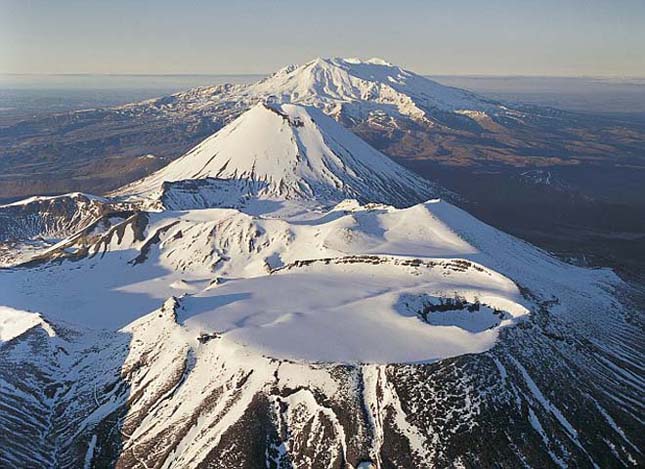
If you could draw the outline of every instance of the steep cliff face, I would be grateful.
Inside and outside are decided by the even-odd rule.
[[[0,241],[5,242],[9,240],[44,239],[58,240],[63,239],[91,223],[103,213],[108,200],[99,197],[78,193],[74,193],[55,197],[35,197],[7,205],[0,205]]]

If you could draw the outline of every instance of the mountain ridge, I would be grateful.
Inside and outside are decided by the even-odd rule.
[[[66,467],[268,467],[273,468],[500,467],[637,466],[643,462],[642,401],[642,315],[638,293],[608,269],[586,269],[566,264],[546,252],[498,230],[434,195],[438,186],[406,171],[313,107],[286,102],[305,81],[298,79],[283,97],[269,96],[167,167],[104,198],[75,194],[0,206],[0,215],[13,219],[9,252],[33,249],[33,258],[13,257],[0,272],[0,314],[5,310],[0,350],[0,464]],[[351,81],[329,92],[320,89],[320,104],[343,101],[338,119],[357,117],[364,81]],[[302,72],[344,77],[336,68],[362,66],[363,62],[338,64],[318,59],[300,68],[287,68],[276,76],[287,81]],[[420,108],[399,107],[399,97],[384,86],[373,91],[391,117]],[[252,104],[250,100],[225,109],[231,116]],[[390,70],[390,66],[377,61],[366,66]]]
[[[198,88],[159,98],[117,107],[57,115],[23,123],[0,130],[0,142],[4,149],[0,164],[6,175],[0,186],[0,198],[15,198],[21,194],[77,191],[99,193],[113,190],[159,168],[162,163],[176,158],[207,136],[218,130],[257,103],[275,94],[306,105],[317,105],[378,149],[409,167],[425,169],[418,163],[432,162],[441,166],[512,171],[516,168],[542,168],[557,165],[612,165],[616,162],[607,158],[607,148],[637,164],[639,150],[622,123],[617,127],[610,122],[596,122],[588,117],[556,110],[507,103],[503,105],[466,91],[439,85],[426,78],[395,66],[341,59],[320,59],[318,67],[311,63],[288,68],[286,72],[264,84],[235,85],[229,84]],[[325,92],[322,85],[312,94],[307,91],[302,97],[293,95],[293,87],[302,83],[295,77],[320,68],[349,82],[346,94],[334,95]],[[442,94],[455,95],[455,101],[448,99],[448,108],[433,105],[433,90],[437,90],[439,102]],[[360,73],[361,66],[380,70],[375,79]],[[35,173],[26,166],[32,164],[41,169]],[[80,178],[84,174],[96,174],[91,178]],[[342,80],[332,88],[343,87]]]

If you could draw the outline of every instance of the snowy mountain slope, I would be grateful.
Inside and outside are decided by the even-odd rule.
[[[449,112],[501,112],[504,108],[498,104],[466,91],[442,85],[427,78],[393,65],[381,59],[362,60],[353,58],[318,58],[299,66],[294,65],[283,68],[260,82],[249,86],[245,94],[260,96],[270,96],[281,102],[301,103],[318,107],[330,114],[338,113],[342,106],[353,118],[366,117],[367,112],[380,109],[389,114],[393,113],[415,119],[425,120],[427,111],[434,110]]]
[[[639,383],[638,356],[643,352],[614,292],[621,284],[611,273],[568,266],[520,241],[496,231],[449,204],[437,201],[402,209],[347,201],[328,211],[316,211],[291,217],[254,216],[235,209],[208,209],[135,214],[90,241],[82,255],[71,245],[54,257],[58,262],[0,272],[0,298],[13,308],[40,311],[50,324],[83,323],[83,327],[67,325],[66,345],[47,335],[20,334],[8,341],[0,382],[14,400],[17,387],[42,404],[27,409],[22,421],[39,425],[41,414],[59,415],[42,434],[44,453],[4,442],[6,461],[37,460],[46,467],[73,467],[86,460],[98,467],[108,461],[128,467],[268,466],[297,462],[305,467],[326,467],[370,461],[378,466],[447,466],[454,458],[475,465],[486,457],[510,467],[522,460],[533,466],[640,461],[637,419]],[[0,411],[3,429],[22,435],[11,410]],[[476,449],[462,441],[488,441],[492,434],[503,441]],[[436,308],[457,296],[464,298],[464,305]],[[428,364],[427,360],[466,352],[479,352]],[[499,327],[521,314],[525,320],[516,327]],[[62,389],[52,398],[43,398],[41,389]],[[33,368],[32,372],[15,375],[16,366]],[[114,332],[86,332],[87,327],[107,328]],[[392,364],[420,359],[422,364]],[[503,417],[503,427],[489,426]],[[51,356],[62,346],[67,354]],[[522,431],[503,434],[510,426]],[[469,311],[479,297],[479,310]]]
[[[19,334],[0,342],[0,467],[83,467],[85,461],[92,462],[95,467],[106,467],[119,447],[97,438],[102,433],[113,437],[117,431],[114,424],[119,418],[118,397],[126,389],[120,379],[122,368],[129,344],[129,337],[122,333],[72,328],[59,322],[55,327],[41,318],[30,327]],[[13,310],[12,318],[25,320],[34,313]],[[114,395],[105,399],[105,393]]]
[[[234,209],[205,209],[180,212],[167,211],[132,216],[94,237],[80,236],[48,254],[52,260],[72,259],[76,262],[53,269],[45,264],[38,268],[0,273],[0,287],[8,304],[17,308],[31,308],[70,322],[75,317],[83,317],[84,321],[112,327],[124,325],[165,299],[169,295],[196,294],[214,287],[212,282],[238,278],[262,277],[283,267],[317,259],[372,258],[387,264],[392,256],[403,259],[428,259],[434,262],[464,259],[477,264],[488,276],[501,274],[546,301],[558,294],[561,320],[570,316],[580,322],[586,320],[599,326],[591,312],[613,310],[613,302],[607,291],[621,283],[610,271],[580,269],[555,260],[547,254],[480,222],[450,204],[434,201],[404,209],[381,206],[363,206],[346,202],[327,212],[312,212],[292,218],[250,215]],[[452,278],[433,287],[445,297],[451,297],[456,292],[470,299],[487,295],[485,287],[469,294],[468,281],[458,288]],[[56,295],[59,285],[50,281],[54,276],[65,284],[70,297]],[[512,303],[524,303],[506,292],[501,295]],[[470,281],[476,283],[479,272],[476,268]],[[388,269],[384,266],[379,272],[387,276]],[[109,313],[118,304],[119,314]],[[89,306],[104,298],[90,310]],[[345,275],[340,271],[331,277]],[[342,284],[328,288],[341,289]]]
[[[0,267],[23,263],[45,252],[78,231],[88,226],[113,209],[107,199],[77,192],[53,197],[34,197],[7,205],[0,205]]]
[[[395,113],[416,114],[398,101],[396,80],[417,84],[417,79],[380,62],[320,61],[286,70],[267,80],[278,80],[286,94],[262,102],[166,168],[103,199],[77,196],[36,200],[0,207],[0,214],[31,207],[13,232],[28,241],[44,232],[56,242],[0,271],[0,466],[171,468],[234,467],[499,467],[636,466],[644,462],[642,310],[645,297],[608,270],[590,270],[569,265],[524,242],[488,226],[452,204],[434,197],[438,187],[402,169],[313,107],[280,103],[300,97],[321,108],[332,99],[354,107],[368,78],[393,83],[373,90],[376,103]],[[447,94],[434,106],[457,107],[470,96]]]
[[[392,117],[405,117],[426,122],[431,120],[434,112],[448,113],[477,120],[489,114],[503,114],[516,115],[514,111],[505,106],[468,91],[443,85],[410,71],[376,58],[365,60],[354,58],[323,58],[319,57],[304,64],[287,66],[256,83],[248,85],[221,85],[197,88],[166,97],[135,103],[117,108],[121,113],[154,116],[161,114],[172,116],[175,120],[185,118],[187,113],[196,113],[213,117],[225,123],[231,121],[231,117],[237,115],[257,103],[268,99],[277,103],[290,103],[316,107],[331,115],[338,116],[341,111],[356,119],[365,119],[371,113],[376,111]]]
[[[0,389],[0,435],[15,435],[10,441],[0,436],[0,460],[9,467],[29,461],[44,467],[161,467],[354,467],[370,462],[376,467],[453,467],[455,460],[466,466],[497,464],[508,468],[520,463],[533,467],[633,465],[642,459],[638,429],[638,393],[633,356],[626,354],[637,341],[614,316],[605,323],[609,337],[622,336],[622,343],[607,347],[585,342],[584,337],[544,311],[535,310],[528,327],[506,329],[499,344],[488,353],[467,355],[430,364],[387,365],[315,363],[267,358],[214,334],[197,336],[177,323],[186,312],[183,300],[172,300],[113,335],[66,334],[64,339],[26,333],[1,346]],[[27,425],[46,429],[33,435],[40,445],[30,444]],[[23,410],[19,420],[4,403],[15,403]],[[51,361],[48,350],[57,350],[62,362]],[[42,389],[58,389],[52,398],[45,398]],[[25,406],[32,397],[43,404]],[[7,372],[19,364],[21,373]],[[554,339],[556,331],[568,339]],[[54,415],[50,423],[41,416]]]
[[[185,155],[154,174],[117,192],[118,195],[147,195],[164,192],[161,197],[172,197],[172,186],[163,184],[180,181],[206,179],[230,179],[238,181],[233,187],[234,193],[259,198],[316,200],[321,203],[337,202],[349,198],[400,205],[406,205],[428,199],[439,191],[435,186],[396,164],[316,109],[288,104],[276,105],[263,103],[255,106],[229,125],[205,140]],[[183,208],[175,202],[174,207]]]
[[[314,60],[299,66],[290,66],[253,85],[220,85],[200,88],[114,108],[86,110],[27,121],[4,130],[0,136],[0,171],[7,176],[0,188],[0,198],[12,199],[46,189],[61,192],[80,190],[93,192],[114,190],[128,181],[138,180],[144,173],[157,170],[162,161],[172,160],[258,103],[267,100],[318,107],[386,154],[404,161],[411,157],[410,166],[427,170],[423,162],[463,168],[506,169],[515,173],[520,167],[546,169],[557,166],[590,162],[614,165],[617,153],[640,165],[640,128],[624,128],[625,123],[593,118],[551,109],[496,103],[467,91],[444,86],[417,74],[382,61],[332,58]],[[33,167],[41,168],[34,175]]]
[[[54,197],[34,197],[21,201],[5,205],[0,205],[0,241],[5,241],[11,239],[30,239],[39,238],[62,239],[91,222],[103,213],[108,200],[103,198],[80,193],[73,193]]]
[[[0,342],[7,342],[25,333],[26,331],[35,327],[41,327],[51,335],[56,335],[53,331],[38,313],[30,313],[5,307],[0,307]]]

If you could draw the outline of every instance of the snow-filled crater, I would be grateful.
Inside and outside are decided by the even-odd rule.
[[[205,292],[182,298],[177,318],[196,336],[202,335],[247,346],[264,355],[276,358],[323,362],[393,363],[431,361],[462,354],[482,352],[493,346],[500,328],[512,324],[528,312],[514,283],[502,276],[465,261],[455,260],[422,260],[374,256],[351,256],[349,257],[296,262],[266,276],[228,281]]]

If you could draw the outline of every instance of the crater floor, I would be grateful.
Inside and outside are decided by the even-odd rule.
[[[275,358],[325,362],[387,363],[428,361],[469,353],[484,352],[495,343],[499,328],[510,324],[528,312],[514,283],[502,276],[469,263],[454,261],[425,261],[377,256],[352,256],[289,265],[269,275],[246,279],[231,280],[200,293],[182,298],[177,319],[197,335],[216,335],[249,347],[264,355]],[[457,295],[470,304],[481,303],[477,310],[469,311],[466,307],[428,313],[427,304],[436,304]],[[427,311],[426,321],[419,313]]]

